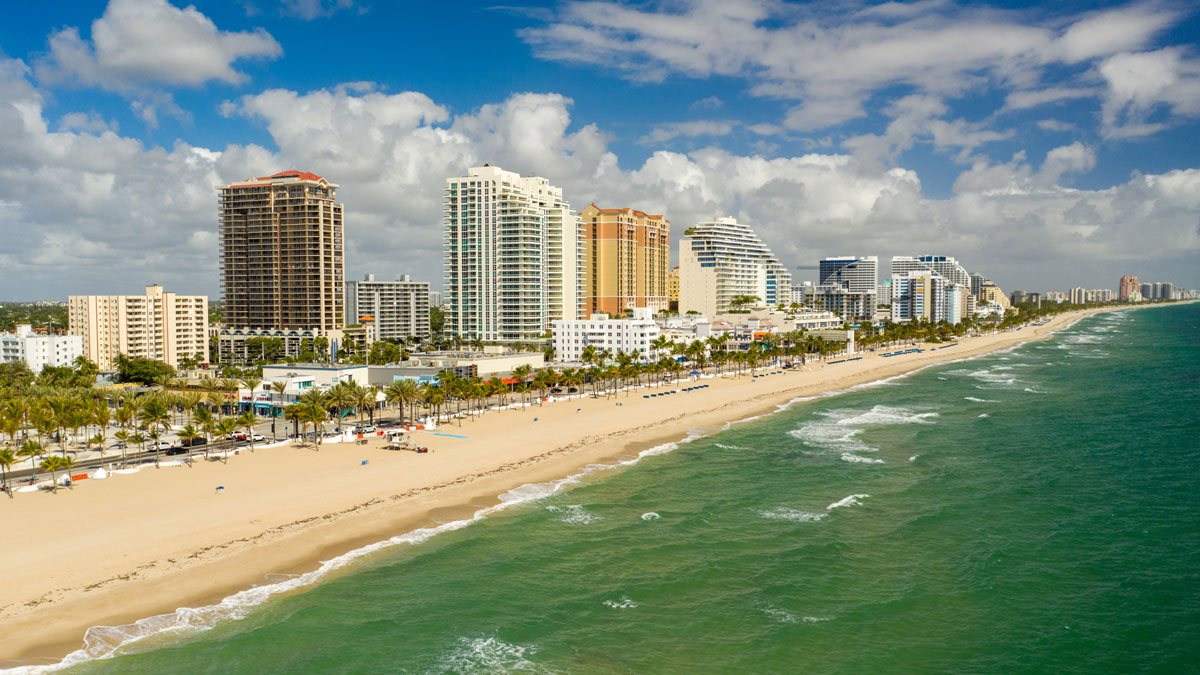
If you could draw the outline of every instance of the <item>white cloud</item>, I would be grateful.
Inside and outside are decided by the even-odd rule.
[[[728,121],[697,120],[693,121],[669,123],[655,126],[648,134],[640,138],[637,142],[644,145],[660,144],[679,137],[722,136],[730,134],[733,130],[735,123]]]
[[[1045,119],[1037,121],[1037,126],[1044,131],[1055,132],[1060,132],[1071,131],[1077,129],[1076,125],[1056,119]]]
[[[689,106],[689,110],[714,110],[723,107],[724,103],[718,96],[709,96],[697,100]]]
[[[1095,161],[1090,149],[1073,145],[1050,152],[1036,174],[1022,156],[998,167],[981,160],[964,172],[951,198],[925,197],[918,174],[902,168],[884,169],[857,156],[823,152],[781,157],[742,156],[712,147],[689,153],[658,150],[638,166],[622,169],[602,130],[572,121],[570,100],[554,93],[525,93],[457,115],[418,91],[387,94],[361,86],[302,92],[270,90],[228,102],[223,111],[264,124],[275,149],[243,144],[212,150],[180,142],[170,149],[150,147],[110,131],[97,134],[47,123],[40,94],[20,61],[0,60],[0,231],[0,283],[10,298],[62,297],[76,292],[130,292],[156,280],[182,292],[217,293],[216,203],[213,185],[290,168],[314,171],[338,183],[346,211],[349,275],[409,273],[438,284],[441,273],[443,179],[485,162],[552,179],[578,208],[590,202],[667,213],[676,237],[691,223],[729,213],[753,225],[789,264],[811,264],[818,256],[853,249],[883,256],[944,250],[1001,282],[1021,285],[1099,283],[1072,276],[1114,261],[1141,260],[1158,267],[1166,254],[1194,257],[1200,250],[1200,169],[1145,176],[1102,190],[1074,190],[1050,183],[1049,177],[1084,171]],[[894,106],[919,121],[915,133],[952,135],[928,123],[941,102],[919,97]]]
[[[1023,11],[1005,11],[938,0],[903,4],[893,2],[870,8],[795,5],[767,0],[681,0],[644,6],[594,2],[568,2],[548,24],[520,32],[541,58],[587,64],[611,69],[633,80],[660,81],[673,74],[694,78],[725,76],[745,78],[756,95],[802,101],[787,114],[786,127],[809,132],[865,115],[864,104],[875,93],[901,85],[917,93],[946,98],[981,89],[1020,90],[1038,87],[1050,66],[1070,65],[1144,47],[1180,17],[1179,13],[1154,3],[1135,4],[1062,19]]]
[[[356,7],[355,0],[282,0],[280,10],[281,15],[308,20],[328,17],[339,11],[352,9]],[[359,13],[367,11],[359,6]]]
[[[1146,117],[1161,107],[1176,116],[1195,117],[1200,115],[1200,61],[1186,57],[1182,49],[1166,48],[1152,52],[1118,54],[1103,60],[1098,69],[1108,85],[1102,110],[1105,134],[1111,137],[1125,137],[1147,134],[1162,128],[1162,124],[1146,122]]]
[[[860,159],[880,165],[891,165],[901,152],[910,148],[918,141],[929,141],[939,151],[955,151],[955,160],[962,162],[968,162],[973,151],[984,144],[1009,138],[1013,132],[990,130],[985,122],[971,122],[961,119],[949,120],[941,119],[948,111],[946,104],[938,98],[926,95],[913,94],[891,102],[883,111],[891,120],[883,135],[867,134],[852,137],[843,142],[844,146],[853,150]]]
[[[1094,88],[1051,87],[1046,89],[1017,91],[1011,93],[1006,97],[1005,108],[1010,110],[1030,108],[1047,104],[1070,100],[1100,96],[1101,90]]]
[[[277,58],[282,52],[279,42],[263,30],[236,32],[219,30],[211,20],[192,6],[181,9],[163,0],[110,0],[104,14],[92,23],[90,41],[82,38],[77,27],[67,27],[49,35],[49,54],[36,64],[39,80],[50,83],[72,83],[123,92],[140,92],[153,85],[165,85],[195,87],[213,80],[234,84],[244,83],[248,78],[232,66],[237,60],[259,58]]]

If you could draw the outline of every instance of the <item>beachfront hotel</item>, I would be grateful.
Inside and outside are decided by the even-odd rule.
[[[577,215],[563,197],[562,190],[541,177],[527,177],[489,165],[470,168],[465,176],[447,178],[445,190],[444,231],[444,262],[445,300],[447,305],[446,328],[451,334],[494,341],[517,341],[534,339],[548,331],[553,320],[573,320],[582,315],[586,281],[581,243],[584,234]]]
[[[389,339],[426,338],[430,336],[430,299],[429,282],[413,281],[409,275],[401,275],[395,280],[375,280],[374,274],[367,274],[362,281],[349,281],[346,286],[346,303],[351,323],[357,323],[367,316],[374,317],[375,339]]]
[[[1127,275],[1120,278],[1118,293],[1120,301],[1125,302],[1130,301],[1133,294],[1141,294],[1141,286],[1140,288],[1138,277],[1134,275]]]
[[[928,270],[911,270],[902,274],[893,272],[892,279],[891,320],[900,324],[923,319],[933,323],[944,321],[956,325],[973,310],[969,300],[969,286],[952,283],[943,277]]]
[[[601,209],[593,203],[581,211],[579,216],[583,231],[582,243],[585,277],[584,312],[588,315],[598,313],[621,315],[628,309],[646,307],[658,312],[668,309],[668,278],[670,266],[670,223],[664,216],[648,214],[631,208]]]
[[[560,361],[581,362],[584,349],[590,346],[597,350],[607,350],[613,355],[622,352],[629,354],[638,362],[649,362],[657,357],[651,344],[660,336],[660,328],[653,318],[653,310],[647,306],[632,309],[632,318],[610,318],[607,314],[599,313],[587,319],[553,321],[553,344],[555,357]]]
[[[679,245],[680,314],[692,311],[710,317],[733,309],[733,299],[742,296],[754,296],[769,306],[790,303],[791,275],[765,243],[748,227],[731,217],[723,217],[688,228]]]
[[[162,361],[177,368],[182,358],[195,357],[202,361],[208,360],[208,298],[204,296],[183,296],[165,291],[161,285],[149,285],[143,295],[77,295],[68,297],[69,334],[82,338],[83,353],[102,370],[114,370],[116,355],[122,354],[130,358],[148,358]]]
[[[335,202],[336,184],[309,172],[286,171],[218,187],[221,285],[224,302],[224,324],[229,327],[259,329],[307,329],[325,332],[344,328],[344,261],[343,205]]]

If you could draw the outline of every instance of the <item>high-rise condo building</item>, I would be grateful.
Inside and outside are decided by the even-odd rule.
[[[1138,284],[1138,278],[1130,274],[1121,277],[1121,282],[1117,289],[1117,295],[1121,300],[1121,302],[1129,302],[1129,295],[1135,292],[1141,292],[1141,288]]]
[[[669,271],[667,284],[668,306],[668,310],[677,312],[679,303],[679,267],[675,266]]]
[[[944,278],[928,270],[912,270],[902,274],[892,273],[892,299],[891,303],[892,321],[902,323],[924,319],[932,323],[943,321],[958,323],[967,312],[965,295],[969,292],[969,287],[950,283]]]
[[[338,186],[315,174],[297,171],[288,171],[219,187],[220,247],[225,326],[243,328],[341,330],[344,326],[345,245],[343,233],[343,205],[335,202],[335,193]]]
[[[582,243],[586,281],[585,286],[584,309],[586,314],[605,313],[615,316],[623,315],[629,308],[644,307],[659,312],[668,308],[669,233],[671,224],[663,215],[652,215],[633,209],[602,209],[591,203],[579,215],[583,231]]]
[[[771,306],[790,304],[791,275],[769,248],[745,225],[730,217],[724,217],[689,228],[679,246],[680,313],[692,311],[711,317],[734,308],[733,299],[751,295]]]
[[[388,339],[427,338],[430,334],[430,298],[429,283],[414,281],[406,274],[393,281],[376,281],[373,274],[369,274],[361,281],[347,282],[346,297],[350,323],[357,324],[366,316],[373,317],[376,339]]]
[[[147,286],[144,295],[90,296],[69,296],[68,301],[69,334],[80,336],[83,341],[83,353],[102,370],[114,369],[117,354],[122,354],[130,358],[148,358],[162,361],[177,368],[183,358],[194,357],[203,362],[208,360],[208,298],[204,296],[179,296],[172,292],[165,292],[160,285]]]
[[[811,295],[806,291],[806,304],[820,304],[824,309],[836,312],[845,319],[851,318],[869,320],[873,317],[877,304],[878,282],[878,259],[874,256],[840,256],[821,259],[819,263],[819,284],[814,287]]]
[[[894,256],[891,261],[891,273],[903,275],[910,271],[916,271],[929,270],[942,277],[949,283],[965,286],[970,288],[971,284],[970,275],[953,257],[928,255],[914,257],[908,256]]]
[[[1153,283],[1144,283],[1140,285],[1140,289],[1143,299],[1147,300],[1156,299],[1155,291],[1155,287]]]
[[[583,268],[582,231],[577,215],[563,197],[562,190],[541,177],[527,177],[487,165],[470,168],[465,176],[448,178],[445,189],[444,272],[448,330],[459,336],[504,341],[531,340],[548,331],[552,320],[574,320],[582,314],[586,276]]]

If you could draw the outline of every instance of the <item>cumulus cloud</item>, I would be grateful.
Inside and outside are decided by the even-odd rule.
[[[798,5],[762,0],[682,0],[645,6],[594,2],[568,2],[545,25],[520,32],[541,58],[609,68],[633,80],[660,81],[673,74],[693,78],[727,76],[747,79],[751,93],[801,102],[788,112],[784,126],[797,131],[817,130],[865,115],[863,104],[880,91],[899,85],[940,99],[986,88],[1017,91],[1038,88],[1051,67],[1070,66],[1145,47],[1181,15],[1165,5],[1146,2],[1064,18],[1025,11],[1006,11],[939,0],[903,4],[891,2],[862,10],[854,3],[837,8]]]
[[[349,275],[410,273],[438,284],[441,274],[443,180],[484,162],[550,178],[578,209],[591,201],[608,206],[631,206],[669,215],[677,238],[690,223],[730,214],[752,225],[789,265],[810,264],[819,256],[852,250],[882,255],[945,251],[1003,283],[1075,285],[1072,274],[1112,260],[1160,261],[1164,251],[1193,256],[1200,251],[1200,170],[1141,176],[1103,190],[1076,190],[1050,180],[1087,170],[1095,160],[1092,150],[1076,143],[1050,152],[1035,172],[1022,155],[1001,166],[977,159],[963,174],[950,198],[926,197],[916,171],[882,167],[855,154],[812,153],[787,157],[745,156],[712,147],[687,153],[657,150],[639,165],[622,168],[602,129],[572,120],[570,99],[554,93],[525,93],[457,114],[420,92],[385,93],[364,84],[303,92],[275,89],[230,100],[222,112],[263,125],[274,146],[234,145],[214,150],[180,142],[169,148],[150,147],[114,132],[48,122],[42,95],[19,60],[0,60],[0,215],[0,282],[14,298],[59,297],[78,292],[130,292],[156,280],[182,292],[217,293],[216,185],[289,168],[314,171],[341,185],[338,198],[346,204]],[[938,101],[917,98],[894,107],[927,125],[914,133],[934,134],[927,121],[940,110]]]
[[[248,77],[234,68],[234,63],[242,59],[277,58],[282,52],[279,42],[263,30],[236,32],[218,30],[213,21],[192,6],[181,9],[163,0],[110,0],[104,14],[92,23],[90,40],[84,39],[76,27],[66,27],[49,35],[49,53],[36,64],[38,79],[47,83],[69,83],[121,92],[139,92],[152,85],[195,87],[214,80],[231,84],[242,84]]]

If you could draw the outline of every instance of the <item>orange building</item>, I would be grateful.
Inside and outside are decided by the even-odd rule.
[[[652,215],[633,209],[602,209],[591,203],[580,214],[580,222],[585,234],[582,243],[586,281],[583,306],[588,315],[602,312],[619,317],[632,307],[647,307],[657,312],[668,308],[668,280],[670,249],[670,222],[662,215]]]

